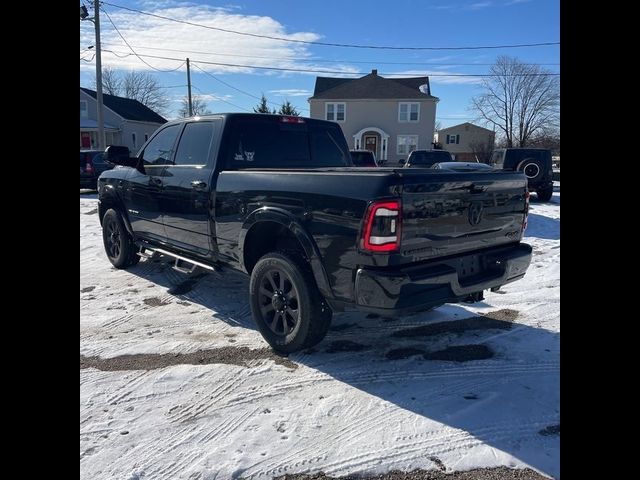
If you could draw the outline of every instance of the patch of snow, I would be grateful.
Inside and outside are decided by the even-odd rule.
[[[503,465],[532,468],[550,476],[559,477],[559,435],[540,435],[542,429],[559,423],[559,388],[560,214],[559,183],[550,203],[532,202],[525,241],[534,247],[533,262],[523,280],[506,285],[497,293],[485,292],[485,301],[470,305],[446,305],[430,312],[389,319],[352,312],[334,315],[333,329],[313,351],[288,356],[299,367],[294,370],[268,360],[254,361],[248,366],[215,364],[171,366],[155,370],[103,371],[92,368],[80,370],[80,463],[82,479],[227,478],[269,479],[282,474],[323,471],[334,476],[356,473],[382,473],[393,469],[438,468],[429,457],[436,457],[451,471]],[[203,275],[182,295],[173,295],[168,291],[189,278],[171,269],[169,261],[142,261],[127,272],[113,268],[104,254],[95,196],[80,195],[80,355],[110,358],[130,354],[179,354],[220,347],[263,348],[267,345],[254,327],[248,303],[248,281],[244,275],[230,271]],[[459,320],[502,309],[517,310],[519,316],[511,329],[472,330],[429,337],[397,338],[392,333],[422,325]],[[465,362],[427,361],[418,356],[388,361],[387,351],[411,347],[431,352],[452,346],[469,344],[488,345],[496,354],[490,359]],[[366,346],[363,350],[328,353],[329,345],[345,340]]]

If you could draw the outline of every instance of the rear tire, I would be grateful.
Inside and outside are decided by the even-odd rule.
[[[106,254],[110,262],[118,269],[125,269],[138,263],[140,259],[136,252],[136,247],[132,237],[126,229],[124,222],[120,213],[113,209],[108,209],[103,218],[102,224],[103,232],[103,242]]]
[[[536,192],[538,200],[542,202],[548,202],[552,197],[553,191],[553,187],[545,189],[538,189]]]
[[[290,353],[314,346],[324,338],[331,324],[332,312],[326,304],[317,288],[308,264],[300,256],[290,252],[278,252],[265,254],[256,264],[251,274],[250,287],[250,302],[254,320],[264,338],[274,350],[283,353]]]

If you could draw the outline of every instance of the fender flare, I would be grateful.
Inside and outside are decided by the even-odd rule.
[[[106,212],[105,208],[116,208],[121,214],[124,221],[125,227],[130,235],[135,239],[135,235],[131,226],[127,210],[121,197],[114,186],[110,184],[105,184],[102,192],[99,197],[99,203],[98,207],[99,211],[99,219],[101,226],[103,217]]]
[[[312,237],[298,220],[289,212],[283,209],[276,207],[262,207],[248,214],[241,228],[238,239],[239,259],[242,270],[247,271],[244,261],[244,248],[246,237],[250,230],[255,226],[263,222],[268,221],[280,224],[289,230],[298,241],[302,247],[306,257],[309,259],[309,263],[318,288],[325,298],[333,299],[333,295],[325,268],[322,262],[322,258],[315,242]]]

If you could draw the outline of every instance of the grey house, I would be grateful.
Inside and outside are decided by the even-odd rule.
[[[126,145],[134,154],[158,127],[168,121],[138,101],[126,98],[104,94],[103,99],[104,109],[104,124],[106,145]],[[97,95],[95,91],[81,87],[80,92],[80,149],[87,149],[96,148],[98,144],[97,105],[96,99]]]
[[[311,118],[335,121],[341,126],[350,148],[355,149],[367,149],[373,151],[378,161],[394,164],[400,159],[406,158],[410,151],[417,149],[429,149],[433,147],[433,143],[437,98],[431,95],[428,77],[396,78],[382,78],[374,68],[372,73],[357,79],[322,77],[317,77],[313,96],[309,98]]]

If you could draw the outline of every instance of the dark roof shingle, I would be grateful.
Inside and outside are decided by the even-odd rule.
[[[140,102],[136,100],[105,94],[103,94],[103,101],[104,105],[125,119],[135,121],[159,123],[166,123],[167,120]],[[95,99],[98,94],[94,91],[80,86],[81,90]]]
[[[418,99],[437,98],[418,89],[422,85],[429,85],[428,77],[417,77],[393,79],[381,77],[374,72],[363,77],[356,79],[325,77],[317,77],[314,92],[312,99],[356,99],[360,98],[375,99]]]

